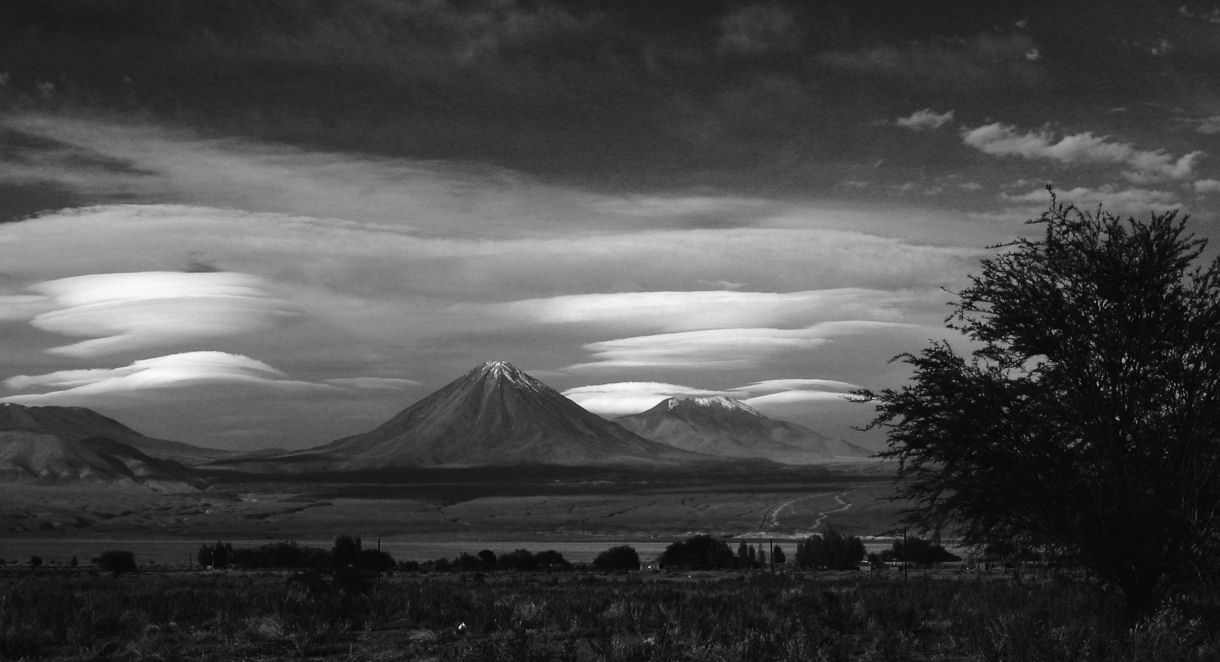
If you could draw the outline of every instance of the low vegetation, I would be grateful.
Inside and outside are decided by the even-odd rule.
[[[775,573],[760,571],[690,571],[650,573],[528,572],[379,574],[363,570],[145,572],[117,577],[80,569],[38,570],[15,568],[0,576],[0,660],[49,659],[195,660],[308,658],[330,660],[1053,660],[1168,661],[1215,660],[1220,653],[1216,604],[1184,600],[1166,606],[1136,627],[1129,627],[1120,601],[1106,601],[1084,586],[1052,576],[962,573],[956,571]]]

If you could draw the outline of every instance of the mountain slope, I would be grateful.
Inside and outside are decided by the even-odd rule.
[[[345,438],[310,450],[280,456],[279,461],[297,463],[301,468],[349,471],[402,467],[459,467],[529,465],[592,466],[647,466],[702,462],[712,459],[644,439],[586,410],[539,381],[504,362],[492,361],[481,365],[408,408],[370,432]]]
[[[19,431],[43,433],[71,441],[77,441],[95,437],[103,437],[129,445],[142,452],[158,458],[173,460],[190,466],[232,455],[229,451],[199,447],[184,443],[148,437],[106,416],[87,408],[50,406],[32,407],[9,403],[0,404],[0,431]]]
[[[850,457],[859,458],[871,455],[871,451],[845,441],[828,438],[808,428],[792,423],[769,418],[744,403],[720,396],[699,398],[677,397],[667,399],[645,412],[617,418],[615,422],[643,437],[689,451],[725,457],[762,458],[788,463],[808,463],[831,458]]]
[[[173,461],[153,458],[130,445],[104,437],[92,437],[84,439],[69,439],[47,432],[23,430],[0,430],[0,482],[34,480],[56,482],[85,482],[103,484],[137,484],[164,491],[177,491],[202,485],[185,466]]]

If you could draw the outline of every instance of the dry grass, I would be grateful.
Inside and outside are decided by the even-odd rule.
[[[120,660],[193,660],[310,658],[328,660],[1022,660],[1215,660],[1220,652],[1214,611],[1185,600],[1132,629],[1123,624],[1120,611],[1081,586],[1048,579],[1018,583],[997,576],[866,576],[850,573],[807,575],[736,574],[602,575],[580,572],[548,574],[493,573],[485,578],[454,574],[381,577],[360,574],[174,573],[111,577],[84,573],[11,571],[0,579],[0,659],[83,659],[103,655]]]

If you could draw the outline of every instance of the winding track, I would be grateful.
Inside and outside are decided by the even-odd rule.
[[[842,498],[859,488],[854,488],[834,496],[835,501],[842,507],[836,509],[821,511],[810,530],[815,530],[819,529],[824,521],[830,514],[842,512],[848,510],[853,504]]]
[[[759,523],[759,531],[764,532],[780,528],[780,517],[783,512],[800,502],[818,498],[823,495],[813,495],[792,499],[775,505],[767,509],[763,514]],[[834,495],[834,500],[840,507],[819,512],[817,518],[809,530],[814,531],[818,530],[830,515],[848,510],[853,504],[843,498],[860,488],[854,488]]]

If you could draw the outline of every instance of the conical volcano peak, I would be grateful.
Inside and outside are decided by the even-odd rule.
[[[521,373],[510,363],[505,361],[495,360],[485,361],[476,369],[480,372],[496,376],[512,375]]]
[[[527,388],[531,390],[541,390],[546,389],[545,385],[517,368],[506,361],[493,360],[484,362],[469,373],[486,383],[497,384],[507,384],[519,388]]]
[[[394,467],[456,467],[537,464],[579,466],[692,462],[707,460],[640,437],[584,409],[539,380],[502,361],[487,361],[402,411],[373,431],[336,441],[308,452],[312,461],[323,460],[331,470],[361,470]]]

